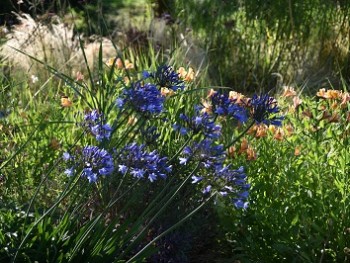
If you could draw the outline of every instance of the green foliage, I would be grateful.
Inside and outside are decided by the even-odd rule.
[[[302,84],[308,82],[308,90],[312,87],[319,87],[326,82],[325,76],[333,81],[334,85],[338,85],[337,78],[349,74],[348,57],[346,50],[349,44],[346,36],[349,26],[348,22],[349,2],[325,1],[312,0],[308,1],[204,1],[191,0],[193,1],[176,1],[176,8],[168,10],[180,23],[185,28],[192,28],[194,34],[206,48],[211,63],[210,76],[214,83],[232,87],[245,93],[261,90],[267,91],[279,86],[280,82]]]
[[[245,262],[345,262],[349,259],[348,249],[350,242],[348,227],[350,223],[349,212],[349,153],[348,149],[349,141],[349,124],[346,119],[348,108],[332,110],[331,105],[335,100],[329,100],[303,97],[303,103],[295,113],[289,115],[285,121],[293,126],[294,130],[292,135],[286,136],[284,140],[278,141],[270,136],[252,141],[258,152],[258,159],[249,163],[249,171],[252,188],[249,209],[243,213],[242,217],[238,217],[235,211],[229,211],[225,208],[219,210],[223,224],[229,232],[228,237],[232,244],[237,258]],[[339,120],[334,122],[330,121],[330,116],[325,117],[325,112],[332,114],[339,114]],[[295,148],[301,151],[295,155]],[[236,220],[232,221],[233,216]]]

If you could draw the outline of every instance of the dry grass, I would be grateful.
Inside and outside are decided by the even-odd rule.
[[[83,53],[81,50],[78,37],[74,35],[73,29],[73,25],[66,25],[57,17],[53,17],[51,23],[47,24],[35,21],[27,14],[17,15],[20,23],[12,28],[6,35],[7,42],[0,48],[0,54],[2,61],[8,65],[14,71],[20,71],[29,74],[39,75],[42,70],[42,66],[37,63],[29,57],[17,51],[17,49],[57,69],[66,74],[72,75],[79,71],[83,71],[86,67],[84,61]],[[92,42],[85,41],[84,45],[84,49],[87,60],[90,67],[96,65],[101,41],[103,46],[103,57],[106,58],[116,56],[117,52],[111,41],[105,38],[97,38]]]

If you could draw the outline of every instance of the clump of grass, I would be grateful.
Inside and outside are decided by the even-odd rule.
[[[64,23],[56,16],[52,17],[50,23],[45,23],[41,21],[37,22],[27,14],[17,15],[20,23],[12,28],[6,35],[7,42],[1,46],[0,55],[2,58],[2,63],[6,63],[11,70],[12,73],[16,75],[17,70],[28,74],[38,76],[42,79],[49,79],[48,75],[39,76],[46,73],[41,64],[36,62],[22,53],[28,54],[48,65],[57,69],[66,74],[73,75],[80,71],[85,71],[85,60],[80,48],[80,41],[77,35],[74,34],[74,24],[68,25]],[[85,55],[87,62],[90,67],[96,67],[98,59],[98,51],[101,42],[104,47],[104,53],[105,57],[111,57],[117,55],[117,50],[111,41],[106,38],[95,38],[95,41],[83,43]],[[17,52],[20,49],[23,53]]]

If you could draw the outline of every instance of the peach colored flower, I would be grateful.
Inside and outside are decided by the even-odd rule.
[[[235,158],[236,153],[236,149],[235,146],[232,146],[228,148],[228,156],[232,157],[230,158]]]
[[[284,90],[282,96],[283,97],[292,97],[296,96],[297,93],[296,92],[293,87],[285,86],[283,88]]]
[[[255,124],[251,127],[250,128],[247,132],[248,135],[255,136],[256,134],[256,130],[257,132],[258,125]]]
[[[297,96],[296,95],[293,99],[293,106],[295,109],[302,104],[302,100]]]
[[[174,91],[165,87],[162,87],[161,90],[161,95],[165,97],[168,96],[174,95],[175,93]]]
[[[217,93],[214,89],[210,89],[208,93],[207,98],[210,98]]]
[[[341,105],[341,108],[345,108],[350,100],[350,96],[349,93],[345,92],[344,94],[343,92],[342,101],[340,105]]]
[[[193,81],[195,77],[195,73],[193,69],[194,68],[189,67],[188,71],[186,71],[184,67],[180,67],[177,72],[178,72],[180,78],[187,82],[189,82]]]
[[[247,156],[247,160],[251,161],[252,160],[256,160],[257,158],[257,157],[256,153],[252,147],[248,146],[247,150],[246,151]]]
[[[236,104],[243,104],[247,102],[247,101],[246,97],[242,94],[235,91],[230,91],[229,94],[229,99],[233,101],[235,101]]]
[[[71,100],[66,96],[62,96],[61,99],[61,106],[64,107],[71,107],[73,104]]]
[[[342,96],[342,92],[338,90],[327,90],[326,94],[325,94],[327,99],[340,99]]]
[[[274,134],[274,139],[279,140],[277,141],[282,141],[284,138],[284,133],[283,129],[279,127],[279,129],[278,127]]]
[[[79,70],[76,74],[76,81],[83,81],[84,80],[84,76]]]
[[[327,92],[324,88],[322,89],[321,89],[315,94],[319,97],[326,99],[340,99],[342,96],[342,92],[338,90],[327,90]]]
[[[268,136],[267,135],[267,130],[268,130],[267,126],[263,124],[264,125],[259,125],[257,128],[256,135],[255,133],[256,138],[260,138]]]
[[[204,113],[212,114],[212,105],[210,101],[204,99],[203,98],[201,102],[203,106],[203,110],[202,108],[201,112]]]
[[[301,155],[301,146],[296,146],[294,150],[294,155],[297,156]]]
[[[248,148],[248,142],[246,138],[243,138],[240,146],[240,150],[237,152],[240,154],[245,152]]]
[[[291,136],[293,134],[294,130],[293,126],[291,124],[287,124],[285,127],[285,128],[287,132],[287,136]]]
[[[324,87],[323,89],[319,89],[319,90],[316,94],[316,96],[320,97],[325,98],[325,95],[326,91]]]

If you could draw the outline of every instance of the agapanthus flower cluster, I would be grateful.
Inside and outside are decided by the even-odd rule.
[[[263,94],[259,96],[255,94],[248,102],[248,105],[247,105],[250,110],[250,114],[253,119],[254,119],[256,123],[263,123],[267,125],[271,125],[280,126],[282,125],[283,116],[279,116],[275,115],[278,114],[280,110],[275,99],[267,94]]]
[[[165,179],[172,170],[172,166],[167,163],[167,157],[161,157],[156,150],[149,152],[145,150],[145,145],[140,145],[133,143],[126,146],[119,151],[116,151],[116,156],[118,163],[118,171],[123,174],[130,173],[133,177],[138,178],[148,178],[152,182],[159,178]]]
[[[221,167],[223,162],[225,158],[225,150],[223,145],[218,145],[211,139],[207,138],[199,142],[195,142],[190,146],[186,146],[183,150],[182,155],[179,159],[181,164],[186,165],[190,161],[196,161],[201,163],[202,167],[207,169],[212,168],[216,169],[217,167]]]
[[[243,165],[239,169],[233,170],[228,166],[226,166],[220,169],[215,172],[215,177],[216,177],[214,181],[220,181],[224,185],[219,192],[220,195],[224,197],[229,196],[236,207],[245,209],[249,206],[247,201],[249,194],[248,190],[250,189],[250,184],[247,183],[247,179],[245,171]]]
[[[191,131],[194,134],[203,133],[206,137],[211,138],[216,138],[220,137],[221,133],[221,126],[216,124],[214,118],[209,114],[205,112],[203,113],[200,111],[200,107],[196,107],[195,110],[195,115],[191,117],[190,117],[185,114],[181,113],[179,116],[183,123],[183,125],[177,124],[177,123],[173,125],[173,130],[178,131],[183,135],[187,134]]]
[[[199,184],[202,188],[202,194],[209,194],[213,189],[217,190],[220,195],[224,197],[229,197],[237,208],[247,208],[248,204],[247,201],[248,195],[248,191],[250,187],[246,180],[246,175],[242,166],[236,170],[232,170],[229,166],[225,166],[224,163],[226,156],[223,145],[218,145],[210,139],[205,139],[198,143],[194,143],[191,147],[189,146],[185,147],[180,158],[180,164],[185,165],[192,161],[200,162],[200,166],[197,174],[192,176],[192,184]]]
[[[131,84],[130,88],[124,90],[120,97],[116,100],[116,104],[120,109],[127,105],[131,107],[138,112],[145,114],[160,114],[163,110],[163,106],[165,98],[155,84],[147,83],[143,84],[139,81]]]
[[[177,89],[183,90],[185,87],[184,82],[180,79],[179,74],[174,71],[173,68],[167,65],[162,65],[157,68],[156,72],[149,72],[145,71],[143,72],[143,76],[145,79],[149,78],[153,79],[155,84],[156,84],[162,88],[166,88],[175,91],[179,90]]]
[[[114,165],[112,157],[107,151],[96,146],[87,146],[78,150],[73,154],[66,152],[63,155],[63,159],[67,162],[70,167],[65,170],[65,174],[69,176],[73,175],[77,172],[81,172],[81,176],[87,178],[90,183],[97,181],[100,176],[104,176],[109,175],[114,171]]]
[[[235,101],[230,99],[228,94],[225,93],[221,94],[219,92],[213,91],[215,92],[211,92],[210,96],[212,111],[216,114],[220,116],[225,116],[232,117],[238,120],[242,123],[246,122],[248,118],[246,109],[235,103]]]
[[[105,139],[109,140],[108,139],[110,138],[112,129],[109,124],[104,123],[104,121],[103,114],[99,114],[97,110],[92,110],[94,111],[88,112],[84,115],[84,119],[83,126],[87,127],[90,131],[95,137],[97,141],[102,141]]]

